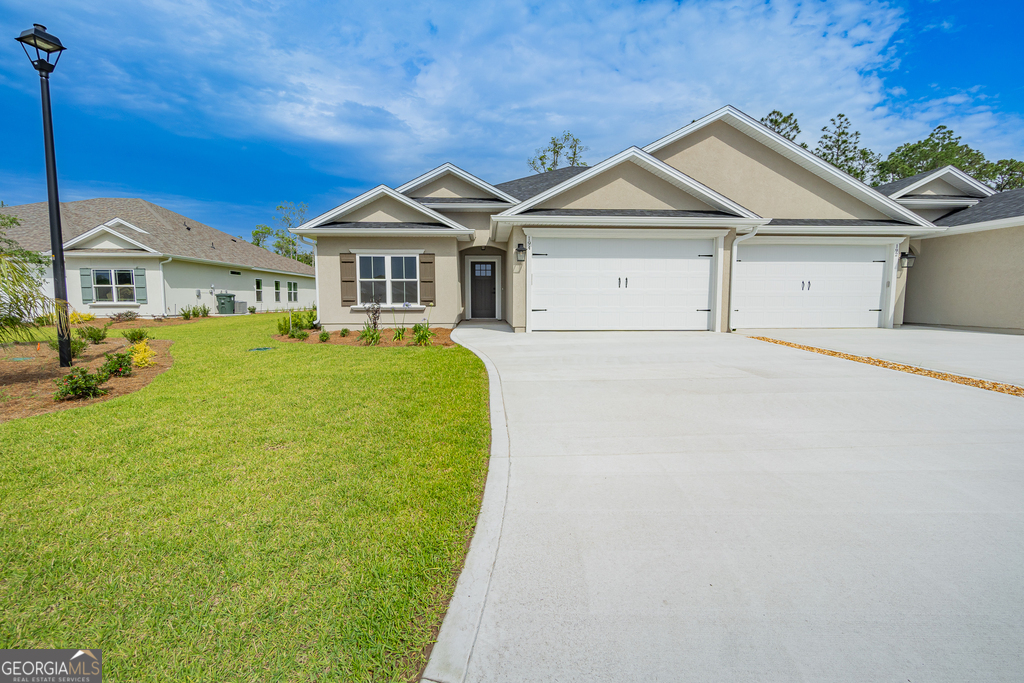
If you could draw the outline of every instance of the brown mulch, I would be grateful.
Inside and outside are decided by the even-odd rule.
[[[871,357],[859,356],[784,341],[766,337],[752,336],[750,338],[821,354],[908,373],[930,377],[941,380],[1008,394],[1024,398],[1024,387],[963,376],[883,360]]]
[[[329,342],[319,342],[319,330],[308,330],[311,336],[303,342],[281,335],[274,335],[273,340],[281,342],[315,344],[321,343],[354,346],[365,346],[364,342],[358,341],[359,329],[351,331],[346,337],[342,337],[339,331],[331,332]],[[405,341],[397,342],[393,339],[394,330],[389,328],[382,328],[380,347],[414,346],[412,342],[412,329],[407,327]],[[437,327],[429,329],[437,335],[431,338],[431,346],[451,347],[457,345],[451,338],[452,329]]]
[[[155,377],[171,367],[172,359],[169,349],[172,342],[168,340],[150,340],[150,345],[156,352],[155,365],[145,368],[134,368],[131,377],[114,377],[101,387],[109,392],[98,398],[54,401],[55,380],[67,374],[67,370],[60,368],[57,353],[45,343],[17,343],[0,349],[0,423],[15,419],[89,405],[134,392],[148,385]],[[125,339],[109,339],[103,344],[88,346],[81,357],[73,361],[73,367],[85,367],[92,373],[105,362],[104,353],[121,352],[129,346]],[[16,361],[12,358],[28,358],[29,360]],[[129,328],[132,323],[122,323]]]

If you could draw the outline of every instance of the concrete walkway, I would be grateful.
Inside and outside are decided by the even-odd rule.
[[[982,379],[1024,386],[1024,335],[1004,334],[919,326],[904,326],[896,329],[790,329],[740,330],[739,333],[750,336],[761,336],[858,355],[862,355]]]
[[[478,532],[424,678],[436,681],[723,681],[1018,681],[1024,647],[1024,399],[763,343],[736,335],[704,333],[541,333],[517,335],[492,329],[460,327],[455,337],[484,356],[491,373],[495,449]]]

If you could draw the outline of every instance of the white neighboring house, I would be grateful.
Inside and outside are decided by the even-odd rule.
[[[132,198],[99,198],[61,204],[61,212],[69,302],[73,309],[102,317],[119,311],[135,311],[141,316],[176,315],[184,306],[207,305],[216,314],[216,293],[235,294],[235,312],[246,313],[248,305],[262,311],[309,308],[316,303],[314,268],[254,245],[142,199]],[[48,208],[46,202],[0,208],[0,212],[17,216],[21,225],[7,230],[7,236],[25,248],[50,255]],[[53,296],[53,271],[47,270],[44,287],[48,295]]]

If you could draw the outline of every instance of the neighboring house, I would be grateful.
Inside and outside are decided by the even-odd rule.
[[[904,320],[911,323],[1024,330],[1024,188],[998,193],[955,167],[949,166],[881,186],[877,189],[932,221],[940,229],[935,233],[911,241],[910,248],[916,259],[908,274]]]
[[[103,316],[118,311],[134,311],[143,316],[174,315],[185,306],[206,305],[216,312],[216,293],[235,294],[236,312],[245,312],[246,306],[255,306],[260,312],[311,307],[315,302],[315,280],[312,267],[273,253],[142,199],[102,198],[60,204],[69,302],[75,310]],[[48,207],[46,202],[0,208],[0,212],[17,216],[21,224],[6,233],[24,248],[50,254]],[[45,274],[45,287],[49,296],[53,294],[52,270]]]
[[[732,107],[725,107],[642,148],[632,147],[592,167],[571,167],[495,185],[447,163],[397,188],[379,186],[291,230],[315,240],[320,321],[329,330],[361,324],[368,303],[412,313],[411,321],[425,316],[429,305],[432,324],[452,326],[465,319],[505,319],[516,331],[632,329],[709,330],[780,327],[891,327],[904,321],[907,252],[913,239],[931,238],[948,230],[930,220],[992,191],[969,178],[936,178],[893,198],[858,181]]]

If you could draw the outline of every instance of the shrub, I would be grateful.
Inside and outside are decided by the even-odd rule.
[[[289,319],[287,317],[277,320],[277,327],[279,335],[289,335],[291,332],[291,328],[289,323]]]
[[[93,321],[97,318],[94,314],[88,313],[80,313],[76,311],[70,313],[69,320],[70,324],[79,324],[83,322]]]
[[[205,317],[209,317],[211,310],[209,306],[204,304],[195,308],[195,312],[198,316]]]
[[[112,323],[108,323],[102,327],[93,326],[87,325],[77,329],[76,334],[82,339],[86,340],[92,344],[99,344],[104,342],[107,337],[107,331]]]
[[[121,335],[131,344],[135,344],[141,342],[150,338],[146,328],[134,328],[132,329],[124,330]]]
[[[303,341],[307,339],[310,335],[308,331],[304,330],[295,330],[292,336],[296,339]]]
[[[319,341],[322,343],[328,342],[330,337],[330,332],[324,330],[319,333]]]
[[[180,309],[180,313],[181,317],[185,320],[189,320],[195,315],[194,308],[190,306],[185,306]]]
[[[57,390],[54,394],[54,400],[63,400],[73,398],[90,398],[103,395],[108,392],[99,387],[109,378],[103,373],[89,374],[85,368],[75,367],[68,374],[56,380]]]
[[[72,339],[70,340],[71,352],[71,357],[76,358],[80,357],[87,347],[87,342],[81,339]],[[58,351],[59,348],[57,340],[51,340],[47,343],[53,351]]]
[[[431,338],[437,335],[430,330],[427,323],[416,323],[413,327],[413,343],[416,345],[426,346],[431,345]]]
[[[148,345],[148,341],[144,340],[129,347],[129,352],[131,353],[133,362],[135,366],[140,368],[155,365],[154,358],[156,354],[154,350]]]
[[[404,341],[405,337],[407,331],[405,327],[394,328],[393,341]]]
[[[56,324],[56,317],[52,312],[47,314],[41,315],[34,318],[34,323],[39,326],[50,326]]]
[[[105,353],[106,361],[98,370],[98,374],[104,374],[110,377],[129,377],[132,373],[132,365],[133,361],[131,352],[126,352],[122,353]]]
[[[139,317],[137,312],[133,311],[125,311],[116,313],[109,315],[111,322],[123,322],[134,321]]]
[[[256,307],[254,306],[249,306],[248,309],[247,309],[250,314],[255,314],[256,310]]]
[[[381,333],[380,329],[374,329],[369,322],[364,325],[363,329],[359,335],[358,340],[363,342],[367,345],[378,345],[381,341]]]
[[[346,337],[350,334],[350,330],[347,328],[342,328],[340,331],[340,336],[342,337]]]

